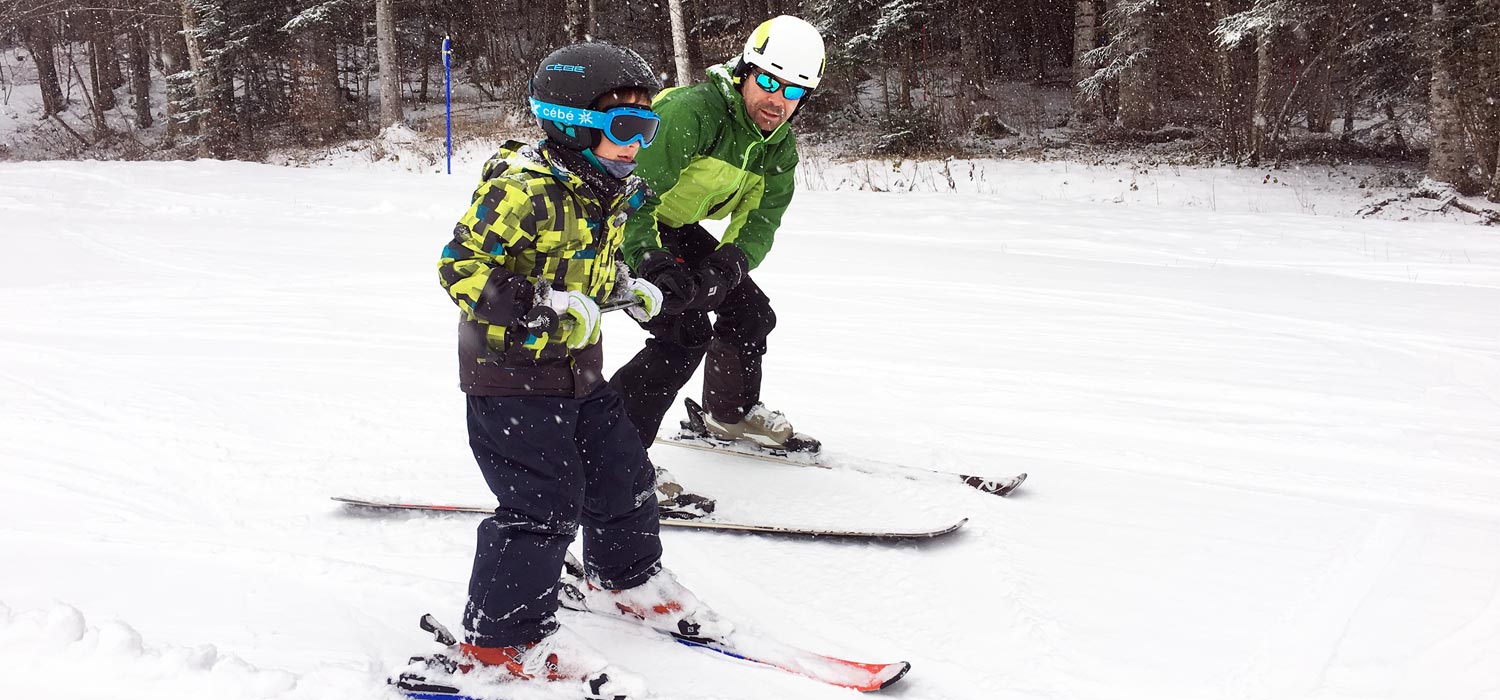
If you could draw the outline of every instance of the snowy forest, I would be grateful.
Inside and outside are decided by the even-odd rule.
[[[279,145],[317,146],[371,136],[395,122],[441,134],[444,94],[443,38],[451,37],[456,128],[462,133],[494,132],[523,125],[525,80],[539,58],[557,45],[592,37],[637,48],[673,84],[681,57],[691,76],[737,53],[746,33],[764,18],[790,12],[813,20],[829,39],[830,76],[810,100],[798,130],[827,138],[851,155],[933,156],[1089,146],[1107,149],[1173,145],[1204,160],[1250,165],[1302,158],[1378,159],[1418,164],[1434,184],[1458,193],[1500,199],[1500,0],[786,0],[680,3],[686,40],[675,50],[668,7],[660,2],[576,0],[101,0],[5,0],[0,3],[0,91],[7,102],[22,84],[40,90],[42,112],[17,115],[22,127],[55,134],[51,156],[254,158]],[[37,157],[10,152],[0,146],[0,158]]]
[[[638,675],[627,700],[852,700],[932,700],[1500,700],[1500,43],[1498,0],[0,0],[0,700],[622,700],[583,682]],[[589,47],[600,62],[543,60],[554,48],[588,37],[635,48],[666,85],[699,84],[658,101],[656,121],[633,90],[584,95],[612,115],[598,136],[567,145],[528,110],[527,80],[618,66],[622,51]],[[826,42],[826,72],[797,105],[755,65],[738,88],[713,67],[740,54],[754,27],[784,13],[807,19]],[[549,589],[563,539],[587,568],[546,594],[475,606],[483,561]],[[721,441],[704,435],[728,383],[770,433],[818,449],[780,452],[748,430]],[[670,399],[658,428],[630,421],[619,379],[651,356],[666,356],[631,401]],[[713,512],[649,527],[651,466],[670,495],[712,497]],[[563,633],[482,639],[475,623],[553,614]],[[601,541],[604,512],[631,509],[632,541],[661,544],[660,579],[651,552]],[[673,609],[711,610],[733,627],[714,638],[697,625],[642,624]],[[599,580],[600,551],[654,571],[632,588]],[[470,382],[482,372],[513,376],[495,397]],[[551,545],[495,545],[500,530]]]

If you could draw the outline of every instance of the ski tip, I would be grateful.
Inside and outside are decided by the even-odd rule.
[[[911,668],[910,662],[903,661],[892,664],[888,667],[890,675],[880,680],[880,685],[875,690],[884,689],[892,685],[900,680],[908,673]]]
[[[1021,473],[1007,479],[999,480],[962,474],[958,475],[963,483],[982,492],[1003,497],[1008,495],[1021,485],[1027,479],[1028,473]]]
[[[905,533],[893,534],[885,539],[899,540],[903,539],[910,540],[914,539],[919,540],[927,540],[934,539],[955,533],[966,525],[969,521],[969,517],[964,517],[949,526],[942,528],[919,533]]]

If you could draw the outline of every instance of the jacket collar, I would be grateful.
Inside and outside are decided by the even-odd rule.
[[[644,180],[634,175],[622,180],[617,180],[599,171],[580,154],[544,140],[535,146],[521,146],[520,154],[534,166],[527,169],[548,173],[585,201],[591,218],[602,215],[612,219],[618,219],[618,224],[623,225],[624,220],[641,206],[651,192]]]

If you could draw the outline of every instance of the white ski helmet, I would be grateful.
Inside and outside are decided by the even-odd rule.
[[[824,42],[819,32],[812,24],[795,16],[781,15],[761,23],[754,31],[745,44],[741,60],[745,64],[752,65],[786,82],[812,89],[818,86],[826,64]]]

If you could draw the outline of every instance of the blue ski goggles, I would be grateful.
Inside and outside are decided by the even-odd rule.
[[[766,92],[773,94],[780,90],[788,101],[796,101],[802,99],[809,92],[807,88],[786,83],[765,72],[758,70],[754,80],[757,86]]]
[[[540,119],[600,130],[612,143],[622,146],[640,143],[643,148],[651,145],[658,130],[660,118],[655,112],[644,108],[628,106],[617,106],[602,112],[553,104],[530,98],[532,113]]]

